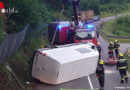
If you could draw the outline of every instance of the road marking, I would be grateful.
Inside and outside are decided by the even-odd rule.
[[[115,73],[116,70],[112,70],[106,69],[105,72],[105,74],[110,74]]]
[[[90,88],[93,89],[94,89],[90,78],[89,75],[87,77],[89,82]]]

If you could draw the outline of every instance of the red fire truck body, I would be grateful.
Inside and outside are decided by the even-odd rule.
[[[97,39],[98,35],[96,30],[94,26],[94,25],[89,24],[84,26],[80,26],[75,29],[76,28],[71,27],[71,24],[68,22],[59,22],[57,23],[52,23],[47,26],[49,26],[48,29],[48,33],[49,41],[51,42],[53,38],[55,31],[56,29],[57,31],[56,36],[54,42],[54,44],[65,44],[72,43],[87,42],[91,42],[95,44],[96,46],[97,44]]]
[[[98,34],[97,36],[97,31],[92,29],[93,30],[86,29],[83,29],[76,31],[76,34],[74,38],[74,43],[85,42],[91,42],[96,45],[97,45],[97,40]]]

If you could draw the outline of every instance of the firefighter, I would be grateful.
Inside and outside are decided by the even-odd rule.
[[[124,78],[127,84],[128,82],[128,78],[127,71],[128,67],[127,64],[127,60],[125,59],[124,58],[122,53],[119,53],[119,60],[117,62],[117,71],[118,69],[121,76],[121,83],[124,83]]]
[[[101,47],[99,41],[97,44],[97,49],[99,53],[99,61],[101,57]]]
[[[100,59],[99,64],[96,70],[96,77],[98,78],[100,86],[100,90],[103,90],[104,88],[104,81],[105,77],[104,72],[104,67],[103,66],[104,62],[105,61],[101,60]]]
[[[119,51],[120,43],[119,45],[118,40],[115,40],[114,45],[115,53],[117,59],[118,57]]]
[[[109,59],[110,58],[114,58],[114,52],[113,54],[114,47],[113,42],[110,42],[108,48]]]

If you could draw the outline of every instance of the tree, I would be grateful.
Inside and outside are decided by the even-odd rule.
[[[11,14],[9,18],[8,17],[7,28],[7,33],[10,33],[20,31],[25,25],[25,24],[29,23],[32,27],[33,26],[38,22],[46,22],[50,21],[50,18],[49,18],[51,14],[50,13],[46,7],[46,5],[42,3],[37,0],[13,0],[9,1],[11,0],[6,0],[5,4],[5,8],[7,9],[9,8],[13,8],[19,12]],[[6,17],[11,13],[6,13],[6,15],[5,13]]]
[[[79,7],[81,11],[92,10],[94,10],[95,15],[96,14],[100,14],[99,4],[99,0],[81,0],[80,5]]]

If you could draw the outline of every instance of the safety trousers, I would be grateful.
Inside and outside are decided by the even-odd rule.
[[[127,84],[128,80],[127,69],[119,69],[119,70],[121,77],[121,83],[124,83],[124,79],[125,80]]]
[[[108,55],[109,53],[109,58],[113,58],[114,56],[114,52],[112,51],[111,53],[109,50]]]
[[[99,83],[101,88],[102,87],[103,89],[104,85],[104,76],[102,76],[99,78]]]
[[[115,50],[116,59],[118,57],[119,51],[120,50],[116,49]]]

